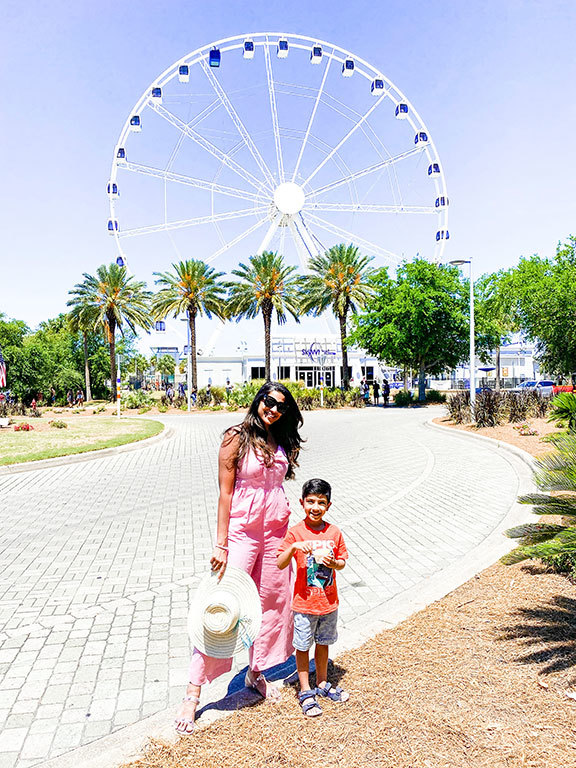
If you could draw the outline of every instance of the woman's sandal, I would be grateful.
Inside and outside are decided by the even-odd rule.
[[[306,690],[297,695],[303,712],[306,716],[311,717],[322,715],[322,709],[316,700],[316,690]]]
[[[328,681],[323,687],[317,687],[315,692],[319,695],[328,698],[332,701],[338,703],[346,702],[349,698],[349,693],[337,685],[334,689]]]
[[[257,691],[263,698],[273,703],[278,703],[281,699],[281,694],[279,690],[268,681],[262,673],[260,673],[254,678],[250,670],[246,673],[245,680],[245,686]]]
[[[195,717],[191,718],[180,717],[175,719],[175,729],[177,734],[183,737],[191,736],[195,727]],[[197,704],[201,701],[197,696],[188,695],[183,698],[183,702],[189,701],[194,702]]]

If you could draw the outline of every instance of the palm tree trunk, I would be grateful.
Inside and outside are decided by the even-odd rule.
[[[346,313],[338,316],[340,328],[342,360],[342,366],[343,370],[342,374],[342,378],[345,390],[348,390],[350,385],[349,378],[348,365],[347,344],[346,337],[347,339],[346,326]]]
[[[195,322],[196,314],[189,310],[188,314],[190,334],[190,345],[191,365],[192,369],[191,374],[192,379],[190,387],[198,389],[197,370],[197,348],[196,337]]]
[[[86,401],[92,401],[91,387],[91,383],[89,366],[88,357],[88,345],[87,332],[83,330],[84,363],[85,361],[85,379]]]
[[[108,336],[110,360],[111,382],[111,386],[112,402],[115,403],[117,398],[116,371],[115,339],[115,322],[109,318],[108,323]]]
[[[500,374],[501,370],[500,363],[501,349],[499,344],[496,350],[496,372],[495,389],[498,393],[501,389],[501,376]]]
[[[265,339],[265,379],[267,382],[271,380],[271,361],[270,357],[271,343],[271,328],[272,306],[263,306],[262,309],[263,315]]]

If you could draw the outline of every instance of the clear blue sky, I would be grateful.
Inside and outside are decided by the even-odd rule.
[[[142,92],[166,67],[186,53],[213,40],[246,32],[282,29],[330,41],[351,50],[378,67],[410,98],[430,129],[443,162],[450,196],[451,257],[474,257],[478,273],[516,264],[520,255],[553,254],[557,241],[575,232],[576,170],[574,133],[576,120],[574,40],[576,36],[576,5],[570,0],[489,0],[465,3],[460,0],[306,1],[253,0],[247,4],[226,0],[173,2],[109,0],[5,2],[0,37],[0,142],[3,166],[0,212],[0,311],[34,325],[65,310],[68,290],[83,274],[116,257],[113,241],[105,232],[109,206],[105,192],[112,151],[127,114]]]

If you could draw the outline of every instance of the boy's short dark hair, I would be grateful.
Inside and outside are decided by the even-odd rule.
[[[302,488],[302,494],[301,498],[304,499],[308,496],[313,495],[322,495],[326,497],[329,502],[331,499],[331,486],[327,481],[317,478],[312,478],[305,482]]]

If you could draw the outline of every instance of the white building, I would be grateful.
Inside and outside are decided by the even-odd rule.
[[[339,334],[311,335],[283,335],[275,334],[271,344],[271,377],[275,380],[286,379],[301,380],[309,387],[319,387],[322,378],[326,387],[340,386],[343,376],[342,359]],[[249,350],[247,342],[240,342],[236,354],[218,355],[211,349],[208,355],[200,348],[197,353],[198,386],[203,387],[208,384],[224,386],[229,381],[234,384],[265,377],[264,351]],[[380,365],[377,359],[355,348],[348,348],[348,368],[352,385],[358,385],[364,377],[370,383],[387,377],[391,380],[395,369]],[[153,355],[171,354],[178,363],[185,362],[188,350],[185,344],[181,351],[177,346],[151,347]],[[177,373],[176,381],[184,379],[186,375]]]

